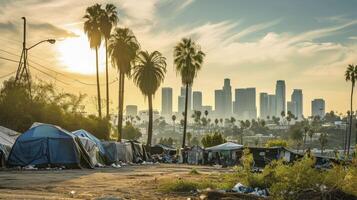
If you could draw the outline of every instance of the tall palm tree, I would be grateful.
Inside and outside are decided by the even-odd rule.
[[[185,104],[185,108],[183,138],[182,146],[184,149],[185,145],[186,135],[187,123],[188,101],[188,91],[190,86],[192,86],[194,79],[197,75],[202,66],[205,55],[201,50],[199,45],[197,44],[189,38],[183,38],[174,48],[174,63],[176,67],[176,71],[181,75],[182,84],[186,86]]]
[[[172,115],[173,127],[173,133],[175,133],[175,127],[176,115]]]
[[[106,66],[106,115],[108,119],[109,117],[109,92],[108,63],[108,40],[109,40],[112,29],[117,24],[118,20],[118,15],[116,9],[116,7],[112,4],[107,4],[104,10],[102,10],[100,29],[105,41],[105,48],[106,54],[105,52]]]
[[[347,141],[347,158],[349,155],[349,151],[350,147],[352,130],[353,114],[353,95],[356,79],[357,81],[357,65],[355,65],[349,64],[345,72],[345,80],[347,81],[351,81],[352,85],[351,89],[350,106],[350,114],[351,112],[349,119],[350,117],[349,129],[349,133]],[[357,142],[357,134],[356,136],[356,144]]]
[[[96,4],[92,6],[91,6],[86,9],[86,12],[83,18],[87,21],[84,22],[84,32],[87,34],[90,45],[90,48],[95,49],[96,59],[96,73],[97,89],[98,109],[100,119],[102,115],[101,110],[101,100],[100,89],[99,76],[98,55],[98,49],[101,45],[101,41],[100,20],[102,12],[101,6],[100,4]]]
[[[166,71],[166,58],[162,56],[161,52],[155,51],[151,53],[145,51],[141,51],[135,60],[135,63],[133,69],[133,78],[134,82],[139,88],[144,96],[148,97],[149,115],[148,131],[147,146],[149,147],[151,146],[153,127],[152,128],[153,120],[153,110],[152,99],[154,95],[158,89],[160,85],[164,80],[165,75]]]
[[[138,42],[136,38],[131,30],[127,28],[116,28],[110,38],[108,47],[109,55],[111,59],[113,66],[118,70],[119,80],[119,93],[118,126],[118,141],[121,141],[122,131],[123,112],[124,94],[124,86],[125,76],[130,77],[131,72],[132,62],[135,58],[140,47]]]

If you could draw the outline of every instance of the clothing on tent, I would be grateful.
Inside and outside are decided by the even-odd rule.
[[[89,156],[85,149],[79,140],[69,132],[57,126],[46,124],[39,124],[41,125],[34,126],[18,137],[14,145],[13,146],[8,159],[9,166],[19,166],[24,167],[30,165],[34,165],[38,167],[60,167],[73,168],[84,167],[93,168],[93,165],[90,163]]]

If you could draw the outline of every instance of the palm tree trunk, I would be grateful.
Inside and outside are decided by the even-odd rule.
[[[352,83],[351,93],[350,106],[350,116],[349,131],[347,146],[347,157],[349,156],[350,150],[351,137],[352,131],[353,115],[353,97],[354,87],[354,83]]]
[[[122,136],[122,130],[123,112],[123,96],[124,78],[124,74],[121,72],[119,72],[119,94],[118,111],[118,141],[121,142]]]
[[[108,75],[108,52],[107,39],[105,39],[105,46],[106,54],[105,52],[106,56],[106,116],[109,120],[109,82],[108,78],[109,80]]]
[[[100,119],[102,117],[101,108],[101,99],[100,90],[99,75],[98,57],[98,50],[97,46],[95,50],[96,52],[96,73],[97,89],[98,105],[98,111]]]
[[[175,120],[173,120],[173,132],[175,135]]]
[[[184,124],[183,137],[182,148],[186,147],[185,146],[186,134],[187,123],[187,119],[188,103],[188,89],[189,85],[187,83],[186,86],[186,90],[185,94],[186,92],[185,99],[185,105],[184,120]]]
[[[148,95],[149,112],[149,117],[148,130],[147,147],[151,147],[152,136],[153,130],[153,112],[152,99],[152,95]]]

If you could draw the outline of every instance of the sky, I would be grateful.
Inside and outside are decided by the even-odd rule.
[[[28,46],[46,38],[54,38],[58,41],[54,45],[42,44],[31,50],[29,54],[32,78],[54,83],[62,91],[88,94],[87,103],[88,112],[94,112],[96,89],[95,84],[95,52],[90,49],[86,36],[83,32],[83,18],[86,8],[96,3],[104,4],[112,3],[118,8],[119,18],[119,27],[127,27],[133,30],[143,50],[153,51],[158,49],[167,59],[167,75],[162,86],[174,88],[174,110],[177,110],[177,97],[182,82],[174,70],[173,59],[173,47],[184,37],[190,37],[199,43],[206,55],[203,66],[194,82],[193,90],[203,91],[203,105],[214,105],[214,90],[222,87],[224,78],[231,78],[232,88],[257,87],[257,106],[259,110],[259,92],[274,93],[276,80],[286,80],[286,92],[288,101],[293,89],[302,89],[304,96],[304,115],[310,115],[311,99],[322,98],[326,100],[326,110],[344,112],[348,109],[351,84],[344,81],[344,72],[348,64],[357,64],[357,2],[353,0],[271,0],[267,1],[255,0],[246,1],[242,0],[131,0],[108,1],[38,0],[0,0],[0,57],[18,60],[21,53],[22,31],[22,16],[26,16],[28,23]],[[126,80],[125,104],[136,104],[141,109],[147,109],[147,102],[131,80]],[[110,67],[110,79],[111,111],[116,112],[118,83],[116,70]],[[15,71],[18,64],[0,59],[0,77]],[[102,46],[99,57],[101,89],[103,98],[105,96],[104,51]],[[155,95],[154,104],[155,109],[161,110],[161,88]],[[5,81],[7,77],[0,79],[0,82]],[[38,69],[47,73],[41,73]]]

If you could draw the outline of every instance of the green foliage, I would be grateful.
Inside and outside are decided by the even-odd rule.
[[[222,134],[215,132],[217,133],[211,134],[207,134],[202,138],[201,142],[202,144],[205,148],[214,146],[225,143],[226,141],[223,136]]]
[[[133,126],[132,123],[128,122],[126,122],[126,124],[123,128],[122,132],[123,132],[122,138],[124,139],[133,140],[139,140],[137,139],[141,138],[142,134],[139,129]]]
[[[169,192],[188,192],[199,189],[212,188],[216,188],[217,185],[214,183],[210,181],[205,179],[201,180],[196,180],[198,181],[193,180],[177,179],[173,180],[167,180],[162,182],[159,186],[159,187],[162,191]]]
[[[199,175],[200,174],[198,170],[196,168],[192,168],[189,173],[191,175]]]
[[[192,138],[190,143],[192,144],[190,145],[200,145],[200,142],[198,138],[196,137],[194,137]]]
[[[270,139],[272,140],[268,140],[265,145],[267,147],[287,147],[288,144],[286,140],[278,139]]]
[[[85,97],[83,94],[75,95],[67,93],[57,93],[53,85],[48,83],[32,83],[32,91],[30,95],[25,84],[20,83],[15,85],[13,79],[4,82],[3,86],[0,91],[0,111],[1,109],[0,122],[1,125],[20,132],[24,132],[35,122],[39,122],[52,124],[60,126],[67,130],[72,131],[80,129],[84,129],[90,132],[100,139],[108,139],[111,127],[108,119],[104,118],[99,118],[94,115],[84,116],[84,110],[83,101]]]
[[[168,138],[160,138],[159,143],[160,144],[168,145],[169,146],[173,146],[174,140],[170,137]]]

